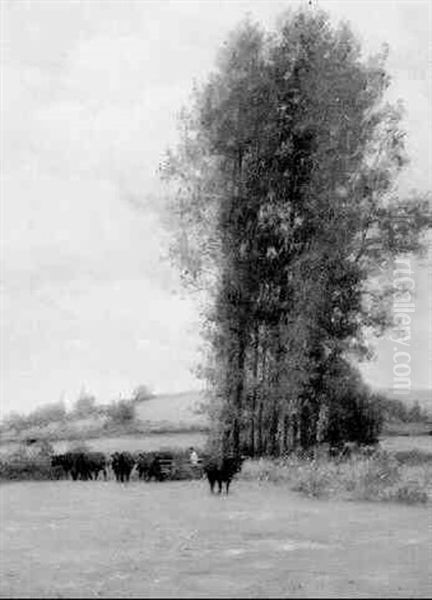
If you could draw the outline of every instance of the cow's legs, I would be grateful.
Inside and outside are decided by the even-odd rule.
[[[222,480],[220,479],[218,479],[218,493],[221,494],[222,492]]]
[[[228,496],[229,490],[230,482],[229,478],[226,482],[226,493]]]

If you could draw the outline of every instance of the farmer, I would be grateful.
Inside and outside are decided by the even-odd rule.
[[[198,455],[194,448],[192,447],[190,447],[190,461],[193,467],[194,466],[198,466],[198,462],[199,460]]]

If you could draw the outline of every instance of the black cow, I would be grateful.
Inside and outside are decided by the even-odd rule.
[[[136,466],[138,473],[139,478],[145,481],[149,481],[153,478],[157,481],[161,481],[163,478],[159,457],[156,453],[152,452],[148,452],[146,453],[142,452],[138,454],[136,461]]]
[[[65,452],[67,453],[54,455],[51,460],[52,467],[62,467],[62,468],[67,479],[71,475],[73,480],[77,480],[80,476],[84,480],[91,478],[86,458],[83,452]]]
[[[85,452],[78,451],[71,453],[73,456],[73,464],[72,468],[71,473],[73,480],[80,479],[84,481],[91,480],[92,478],[92,464],[87,453]]]
[[[148,475],[153,456],[153,453],[140,452],[136,454],[136,467],[138,474],[139,479],[148,480]]]
[[[204,457],[204,471],[207,476],[210,485],[210,489],[213,494],[216,481],[218,483],[219,495],[222,491],[222,484],[225,483],[226,489],[226,494],[228,494],[231,481],[237,472],[241,471],[242,464],[245,458],[238,456],[226,456],[221,458],[211,457]]]
[[[54,469],[59,470],[57,469],[62,469],[64,475],[67,479],[72,470],[74,459],[73,454],[70,452],[60,454],[54,454],[51,458],[51,465]]]
[[[104,454],[100,452],[88,452],[86,456],[87,456],[88,465],[91,477],[96,481],[100,472],[102,471],[105,482],[107,478],[107,462],[106,458]]]
[[[130,476],[132,471],[135,464],[135,459],[130,452],[114,452],[111,457],[111,464],[117,481],[122,483],[130,480]]]
[[[54,455],[51,460],[51,466],[56,469],[61,467],[66,478],[68,478],[70,473],[73,480],[88,480],[97,479],[99,472],[102,471],[106,480],[107,475],[106,470],[106,460],[104,455],[99,452],[73,451]]]

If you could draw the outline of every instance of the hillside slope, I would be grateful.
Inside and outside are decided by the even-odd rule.
[[[159,395],[149,400],[141,402],[136,405],[136,416],[138,420],[145,424],[149,425],[152,429],[156,426],[162,427],[165,425],[170,428],[174,427],[180,429],[207,427],[208,421],[206,415],[200,413],[200,405],[205,399],[204,393],[199,391],[191,391],[174,394],[169,394]]]

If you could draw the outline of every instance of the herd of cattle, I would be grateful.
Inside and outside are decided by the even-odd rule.
[[[110,469],[118,482],[128,482],[135,468],[139,479],[145,481],[162,481],[170,477],[175,458],[170,452],[152,452],[133,454],[127,451],[115,452],[108,457],[103,452],[88,451],[73,451],[60,454],[54,454],[51,459],[51,463],[57,478],[64,477],[75,480],[97,480],[101,473],[106,481]],[[206,476],[213,494],[216,483],[220,494],[224,483],[227,495],[231,481],[236,473],[240,471],[244,459],[241,457],[229,456],[218,458],[205,456],[198,465],[191,467],[197,476]]]
[[[74,480],[97,480],[101,473],[106,481],[110,470],[118,482],[128,482],[134,469],[135,469],[139,479],[145,481],[161,481],[178,478],[173,475],[176,462],[174,455],[169,452],[142,452],[133,454],[127,451],[115,452],[108,457],[103,452],[89,451],[71,451],[61,454],[54,454],[51,459],[54,477],[70,477]],[[207,477],[212,493],[217,483],[220,494],[224,483],[227,494],[234,475],[240,471],[245,457],[232,455],[218,458],[204,455],[197,464],[188,464],[191,478]],[[358,449],[355,444],[345,443],[334,456],[343,459],[350,458],[355,452],[359,452],[368,457],[373,455],[378,449],[378,445]],[[333,456],[332,452],[328,453]]]

